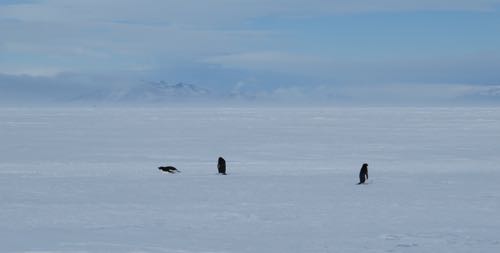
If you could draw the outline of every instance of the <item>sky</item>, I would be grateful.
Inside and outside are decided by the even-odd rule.
[[[91,87],[118,86],[143,80],[191,83],[214,91],[250,93],[270,99],[278,97],[313,101],[320,97],[326,100],[344,99],[357,102],[372,100],[394,102],[411,101],[419,105],[445,99],[450,100],[468,96],[480,100],[500,100],[500,0],[252,0],[0,0],[0,87],[14,89],[16,85],[36,90],[59,84]]]

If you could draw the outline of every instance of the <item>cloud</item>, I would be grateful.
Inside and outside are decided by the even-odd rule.
[[[37,2],[37,0],[0,0],[0,5],[15,5],[24,4],[31,3],[29,4]]]
[[[307,54],[298,54],[276,51],[262,51],[258,52],[250,52],[234,54],[230,54],[211,57],[202,60],[201,62],[219,65],[228,68],[234,68],[258,71],[266,71],[288,73],[309,72],[316,73],[322,69],[324,69],[320,66],[325,66],[333,62],[329,59]]]
[[[500,85],[463,84],[459,83],[378,83],[351,85],[332,85],[327,83],[320,85],[283,85],[261,89],[250,80],[237,82],[234,86],[217,92],[201,83],[193,84],[203,90],[210,90],[207,96],[201,95],[197,97],[197,102],[225,104],[229,105],[233,103],[245,104],[298,105],[334,105],[338,104],[357,105],[415,105],[419,106],[465,104],[470,102],[479,103],[485,102],[500,103]],[[9,75],[0,74],[0,104],[22,105],[39,104],[61,104],[65,105],[74,103],[91,105],[97,102],[105,104],[114,103],[113,97],[119,94],[131,94],[130,91],[146,91],[146,93],[137,92],[133,95],[140,100],[134,102],[140,103],[142,98],[157,97],[159,101],[168,101],[161,98],[161,93],[151,93],[148,87],[142,87],[156,80],[140,80],[132,76],[93,76],[73,74],[61,74],[53,76]],[[182,96],[177,98],[178,102],[186,101],[193,102],[188,96],[184,99]],[[102,87],[102,82],[108,84]],[[176,81],[169,81],[169,83],[176,83]],[[146,99],[143,103],[149,103]]]
[[[500,0],[417,0],[413,1],[391,0],[227,0],[76,0],[0,1],[0,74],[31,76],[21,83],[38,81],[44,83],[94,84],[111,85],[107,77],[94,78],[96,74],[115,75],[116,80],[126,73],[128,79],[138,80],[143,73],[153,73],[157,76],[191,78],[203,85],[207,83],[227,87],[241,80],[253,79],[254,86],[252,96],[261,97],[284,98],[319,97],[324,93],[327,100],[333,97],[367,97],[371,94],[390,95],[396,97],[414,93],[424,98],[448,93],[450,98],[459,93],[457,83],[468,83],[476,85],[491,85],[500,78],[500,57],[498,47],[491,46],[491,51],[485,53],[482,44],[472,45],[473,50],[456,50],[456,55],[410,52],[419,41],[398,40],[408,44],[403,51],[377,50],[384,43],[395,43],[389,39],[355,45],[342,45],[336,50],[312,48],[325,38],[329,30],[323,27],[316,38],[308,38],[291,33],[299,31],[292,27],[272,29],[264,24],[254,26],[256,20],[270,18],[287,22],[325,16],[353,14],[427,11],[496,12],[500,4]],[[451,39],[445,39],[432,49],[446,48]],[[422,36],[433,44],[432,35],[424,32]],[[484,31],[475,35],[478,41],[486,37]],[[369,32],[365,29],[355,26],[356,33]],[[235,91],[250,89],[246,86],[235,87]],[[79,77],[66,77],[68,72]],[[383,36],[374,31],[371,36]],[[183,74],[173,73],[181,68]],[[345,30],[351,32],[348,23]],[[433,85],[440,82],[447,85]],[[262,89],[266,84],[272,87]],[[397,27],[399,32],[405,27]]]
[[[0,63],[0,74],[9,75],[27,75],[43,77],[53,77],[65,72],[64,70],[58,67],[51,67],[47,66],[43,67],[25,68],[27,67],[18,68],[10,66],[4,66]]]
[[[438,83],[433,84],[425,83],[409,83],[387,84],[383,84],[334,86],[330,85],[302,86],[284,86],[264,91],[260,90],[254,91],[243,90],[241,86],[235,88],[238,92],[232,94],[234,98],[240,98],[252,103],[261,104],[311,105],[342,105],[357,106],[378,105],[383,106],[400,105],[423,106],[467,105],[471,103],[478,104],[500,104],[500,85],[482,85],[472,84]]]
[[[17,70],[8,73],[19,73],[38,68],[42,65],[52,65],[69,71],[94,72],[102,70],[108,71],[146,69],[153,65],[160,66],[174,65],[179,62],[192,61],[210,55],[242,50],[251,46],[267,44],[275,37],[272,33],[265,31],[239,30],[203,30],[177,27],[173,26],[156,26],[128,25],[116,23],[108,23],[100,25],[83,24],[73,25],[62,23],[53,25],[45,23],[34,23],[21,21],[13,22],[0,22],[0,29],[2,33],[0,40],[0,51],[6,64],[11,69],[18,65]],[[0,60],[0,72],[7,72],[3,68]],[[31,59],[26,59],[21,55],[29,55]]]
[[[435,10],[454,11],[491,11],[498,7],[500,0],[424,0],[412,1],[390,0],[274,0],[241,0],[237,1],[229,0],[209,0],[205,1],[191,0],[91,0],[73,0],[69,2],[65,0],[46,0],[37,2],[23,1],[25,4],[8,5],[0,10],[0,15],[4,17],[13,18],[26,21],[47,22],[57,22],[61,21],[81,23],[86,22],[114,22],[119,21],[159,24],[205,25],[218,24],[230,25],[225,22],[240,22],[247,19],[265,16],[296,16],[327,15],[339,13],[395,11]]]
[[[420,56],[394,55],[383,57],[364,57],[360,59],[355,59],[348,57],[332,57],[331,55],[299,54],[277,51],[258,51],[242,53],[221,55],[207,58],[202,60],[203,63],[213,64],[224,68],[251,71],[255,73],[264,72],[275,72],[293,77],[306,76],[315,82],[319,80],[335,80],[334,85],[367,84],[403,82],[408,83],[458,83],[462,82],[490,84],[500,79],[500,72],[494,70],[500,66],[500,54],[494,53],[487,54],[483,53],[467,54],[450,57]]]

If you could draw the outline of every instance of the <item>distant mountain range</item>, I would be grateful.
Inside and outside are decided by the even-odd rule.
[[[332,86],[325,92],[316,86],[286,87],[261,87],[257,89],[241,87],[237,85],[233,88],[227,87],[227,91],[217,86],[212,90],[192,84],[183,82],[171,83],[164,81],[144,81],[132,80],[128,78],[114,79],[107,81],[77,76],[37,77],[22,75],[8,75],[0,74],[0,105],[14,106],[19,105],[96,105],[118,105],[122,104],[141,105],[200,104],[242,104],[249,103],[254,105],[261,104],[289,104],[293,105],[304,104],[375,104],[382,102],[383,105],[398,104],[398,100],[394,95],[387,97],[382,93],[378,96],[337,91]],[[411,95],[416,99],[407,103],[431,105],[500,105],[500,86],[471,86],[464,87],[461,91],[450,96],[435,96],[424,93]],[[435,92],[444,92],[437,88]]]
[[[74,104],[78,105],[101,104],[165,104],[191,102],[203,102],[216,99],[218,97],[224,97],[224,95],[216,94],[209,90],[192,84],[182,82],[174,83],[169,83],[165,81],[134,81],[126,80],[122,83],[114,81],[112,84],[104,84],[94,83],[88,80],[80,81],[76,78],[67,80],[63,78],[59,79],[55,78],[35,78],[28,76],[16,76],[0,75],[0,105],[61,104]]]
[[[80,95],[70,99],[70,102],[75,102],[80,103],[84,102],[101,103],[146,103],[148,104],[178,102],[193,100],[202,100],[210,98],[213,94],[207,89],[198,87],[192,84],[182,83],[170,84],[164,81],[155,82],[151,81],[144,81],[137,85],[133,85],[128,87],[122,88],[107,89],[97,90]]]

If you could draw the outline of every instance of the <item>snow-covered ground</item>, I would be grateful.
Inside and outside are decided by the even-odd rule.
[[[500,108],[387,108],[225,109],[221,108],[177,109],[0,109],[0,252],[165,252],[180,253],[203,252],[246,252],[251,253],[288,252],[500,252]],[[369,163],[370,180],[368,185],[355,185],[362,162]],[[215,167],[219,155],[227,160],[229,176],[217,176]],[[174,165],[183,172],[177,174],[162,174],[156,168],[161,165]]]

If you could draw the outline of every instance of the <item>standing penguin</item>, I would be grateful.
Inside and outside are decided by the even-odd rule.
[[[368,164],[366,163],[364,163],[361,168],[359,175],[360,183],[359,181],[358,186],[359,184],[363,184],[366,182],[364,181],[368,179]]]
[[[225,160],[221,157],[219,157],[218,160],[217,169],[218,167],[218,173],[221,174],[226,175],[226,164]]]

